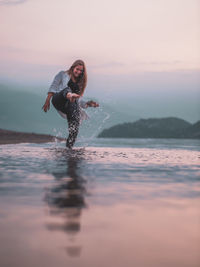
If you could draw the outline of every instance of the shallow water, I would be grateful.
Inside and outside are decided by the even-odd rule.
[[[4,145],[0,147],[0,230],[1,234],[0,265],[5,266],[39,267],[52,266],[86,267],[90,266],[141,267],[157,267],[199,266],[200,262],[199,250],[200,246],[200,169],[199,165],[200,153],[200,141],[167,139],[160,140],[146,139],[98,139],[77,141],[77,147],[70,151],[64,147],[64,143]]]

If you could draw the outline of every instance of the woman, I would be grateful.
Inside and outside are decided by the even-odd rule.
[[[63,118],[66,118],[68,122],[69,134],[66,143],[66,147],[70,148],[74,145],[78,132],[81,119],[87,118],[87,114],[81,108],[94,107],[99,107],[98,103],[92,101],[85,102],[79,99],[83,96],[87,81],[87,76],[85,64],[82,60],[76,60],[72,65],[69,70],[65,71],[60,71],[55,77],[48,91],[48,95],[43,106],[44,113],[48,111],[50,107],[50,101],[52,97],[52,104]]]

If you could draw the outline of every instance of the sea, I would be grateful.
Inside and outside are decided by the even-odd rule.
[[[65,142],[56,141],[52,143],[38,144],[27,143],[0,145],[0,266],[5,267],[67,267],[200,267],[200,140],[172,139],[103,139],[93,138],[79,138],[74,148],[70,150],[65,147]]]

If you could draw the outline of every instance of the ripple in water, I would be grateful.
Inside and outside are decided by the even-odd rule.
[[[199,180],[200,174],[198,150],[173,147],[159,146],[151,148],[149,144],[145,147],[144,143],[139,147],[96,147],[76,148],[72,150],[65,149],[63,144],[32,144],[4,145],[0,147],[0,203],[1,207],[0,218],[1,243],[0,256],[1,266],[73,266],[103,266],[130,267],[134,266],[198,266],[200,262],[199,255],[199,244],[200,239],[199,224],[200,215],[199,208]]]

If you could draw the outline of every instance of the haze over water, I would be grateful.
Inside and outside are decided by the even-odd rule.
[[[121,139],[94,139],[87,144],[88,140],[78,140],[76,148],[70,151],[65,148],[64,143],[4,145],[0,146],[1,155],[0,180],[0,230],[1,234],[0,261],[1,266],[60,266],[80,267],[96,266],[157,267],[199,266],[200,260],[199,254],[200,242],[200,215],[199,208],[200,192],[199,173],[200,144],[198,140],[185,140]]]

